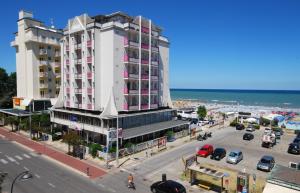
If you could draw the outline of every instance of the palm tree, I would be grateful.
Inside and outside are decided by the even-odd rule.
[[[8,118],[7,116],[5,120],[10,126],[11,124],[12,132],[14,131],[14,127],[15,125],[18,129],[20,123],[19,118],[15,116],[9,116]]]
[[[70,154],[70,146],[73,146],[73,150],[74,150],[74,146],[80,145],[81,143],[81,139],[79,135],[74,131],[70,131],[69,133],[63,136],[63,142],[66,142],[68,145],[68,154]],[[73,151],[72,152],[73,154]]]

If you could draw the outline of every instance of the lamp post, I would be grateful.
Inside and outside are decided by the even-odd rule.
[[[22,172],[15,177],[12,183],[11,188],[11,193],[13,193],[13,188],[16,181],[16,180],[20,178],[21,181],[29,180],[29,179],[33,178],[32,174],[28,171],[24,171]]]

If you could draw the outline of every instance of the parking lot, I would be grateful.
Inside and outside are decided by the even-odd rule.
[[[300,155],[293,155],[287,153],[288,146],[292,141],[296,135],[288,134],[283,134],[280,140],[277,140],[277,144],[272,148],[265,148],[261,147],[261,140],[263,133],[264,129],[253,131],[254,139],[250,141],[243,140],[243,134],[247,131],[243,130],[237,130],[229,135],[228,135],[222,139],[214,140],[213,138],[209,142],[214,148],[221,147],[226,149],[228,155],[231,150],[241,150],[243,153],[243,160],[235,165],[230,164],[226,162],[226,157],[219,161],[211,160],[209,157],[205,158],[198,158],[199,161],[203,163],[208,163],[220,166],[228,167],[233,169],[243,171],[241,170],[245,169],[247,173],[253,174],[254,172],[257,176],[266,177],[268,172],[258,171],[255,166],[263,155],[270,155],[274,157],[276,163],[281,165],[288,166],[289,162],[300,162]],[[235,128],[225,128],[230,129],[235,130]]]

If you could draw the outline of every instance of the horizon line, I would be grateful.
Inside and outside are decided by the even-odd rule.
[[[300,92],[300,90],[294,89],[247,89],[231,88],[226,89],[220,88],[170,88],[170,90],[220,90],[229,91],[227,90],[236,91],[295,91]]]

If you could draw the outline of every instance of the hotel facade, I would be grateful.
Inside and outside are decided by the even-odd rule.
[[[107,15],[99,15],[92,17],[85,14],[71,18],[63,32],[63,37],[61,42],[62,82],[57,102],[51,109],[51,121],[56,125],[64,128],[77,130],[87,142],[96,142],[109,147],[110,143],[109,132],[116,127],[122,128],[121,141],[137,143],[161,137],[169,130],[179,131],[188,128],[187,122],[176,120],[176,112],[172,107],[169,88],[169,40],[161,35],[162,30],[151,21],[140,16],[132,17],[120,12]]]
[[[17,22],[18,26],[18,30],[15,34],[15,39],[11,42],[11,46],[15,48],[16,52],[16,63],[17,85],[17,96],[13,98],[14,104],[14,108],[20,108],[25,110],[28,106],[28,105],[34,101],[36,102],[36,109],[40,109],[38,106],[45,106],[40,108],[45,109],[51,105],[51,99],[53,104],[60,91],[61,79],[61,59],[60,40],[63,35],[62,31],[54,28],[54,26],[48,27],[42,22],[33,18],[33,13],[21,10],[19,13],[19,18]]]

